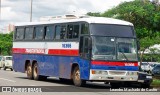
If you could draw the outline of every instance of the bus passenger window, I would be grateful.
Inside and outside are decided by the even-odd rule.
[[[46,40],[53,39],[54,35],[54,29],[53,31],[54,27],[52,26],[49,26],[45,27],[45,38]]]
[[[65,39],[66,30],[66,26],[64,25],[65,26],[61,26],[60,39]]]
[[[26,40],[30,40],[33,39],[33,35],[34,29],[33,27],[29,28],[25,28],[25,38]]]
[[[74,25],[73,38],[78,38],[79,34],[79,25]]]
[[[64,25],[62,26],[56,26],[55,37],[55,39],[65,39],[66,30],[66,26]]]
[[[35,28],[35,39],[38,40],[43,39],[43,37],[44,27],[41,27],[39,26]]]
[[[89,34],[89,28],[88,24],[81,24],[81,34]]]
[[[60,26],[56,26],[55,31],[55,39],[60,39],[60,37],[61,27]]]
[[[67,38],[70,39],[78,38],[79,34],[79,25],[68,25],[67,30]]]
[[[73,25],[68,25],[67,28],[67,37],[68,39],[72,39],[73,27]]]
[[[16,35],[15,39],[16,37],[16,40],[22,40],[24,37],[24,28],[17,28]]]

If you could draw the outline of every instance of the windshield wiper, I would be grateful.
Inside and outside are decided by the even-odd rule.
[[[119,52],[122,53],[123,57],[128,61],[128,59],[126,55],[125,56],[124,52]]]

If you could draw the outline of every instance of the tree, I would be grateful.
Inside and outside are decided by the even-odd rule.
[[[0,34],[0,55],[11,55],[12,53],[12,45],[13,33],[12,32],[9,34]]]

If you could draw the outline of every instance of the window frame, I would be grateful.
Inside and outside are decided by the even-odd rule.
[[[55,36],[55,24],[46,24],[48,25],[44,25],[44,40],[47,41],[53,41]],[[54,37],[51,39],[45,39],[46,31],[46,27],[53,27],[53,32],[52,30],[53,34],[52,36]]]
[[[44,40],[44,25],[35,25],[34,28],[34,33],[33,40],[36,41],[43,41]],[[36,27],[39,27],[43,28],[43,30],[42,39],[35,39],[36,37]]]
[[[91,60],[91,51],[90,44],[92,44],[91,37],[88,35],[84,35],[86,36],[80,36],[80,39],[81,41],[80,40],[79,43],[79,56],[83,59],[87,60]],[[87,40],[88,45],[86,47],[85,43],[86,45],[86,38]],[[88,57],[86,56],[88,53],[89,56]],[[80,45],[81,42],[82,42],[82,45]],[[87,52],[84,50],[87,49]],[[83,39],[81,40],[81,37]]]
[[[15,28],[14,39],[16,41],[23,41],[25,36],[25,27],[23,26],[19,26]],[[23,39],[17,39],[17,29],[23,29]]]
[[[81,24],[80,27],[81,25],[80,30],[81,28],[80,32],[80,35],[90,35],[91,34],[90,29],[90,24],[87,22],[83,22],[79,24]],[[87,24],[88,26],[88,33],[86,34],[82,34],[82,24]]]
[[[76,22],[74,23],[68,23],[67,26],[67,30],[66,39],[68,40],[75,40],[80,38],[80,32],[81,28],[80,30],[81,26],[80,23]],[[72,25],[73,26],[73,30],[72,37],[71,39],[68,38],[68,32],[69,34],[68,30],[69,32],[68,27],[68,25]],[[73,33],[75,33],[74,30],[76,25],[80,26],[79,27],[78,32],[78,37],[77,38],[73,38]]]
[[[34,37],[34,35],[35,27],[33,26],[27,26],[26,25],[25,29],[24,33],[25,31],[24,40],[27,41],[33,41]],[[33,29],[32,39],[25,39],[26,35],[26,28],[29,28],[29,32],[32,27]]]

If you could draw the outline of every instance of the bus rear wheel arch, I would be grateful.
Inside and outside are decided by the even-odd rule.
[[[77,86],[84,86],[86,83],[86,81],[81,79],[80,76],[80,70],[78,65],[73,68],[73,72],[72,76],[74,85]]]

